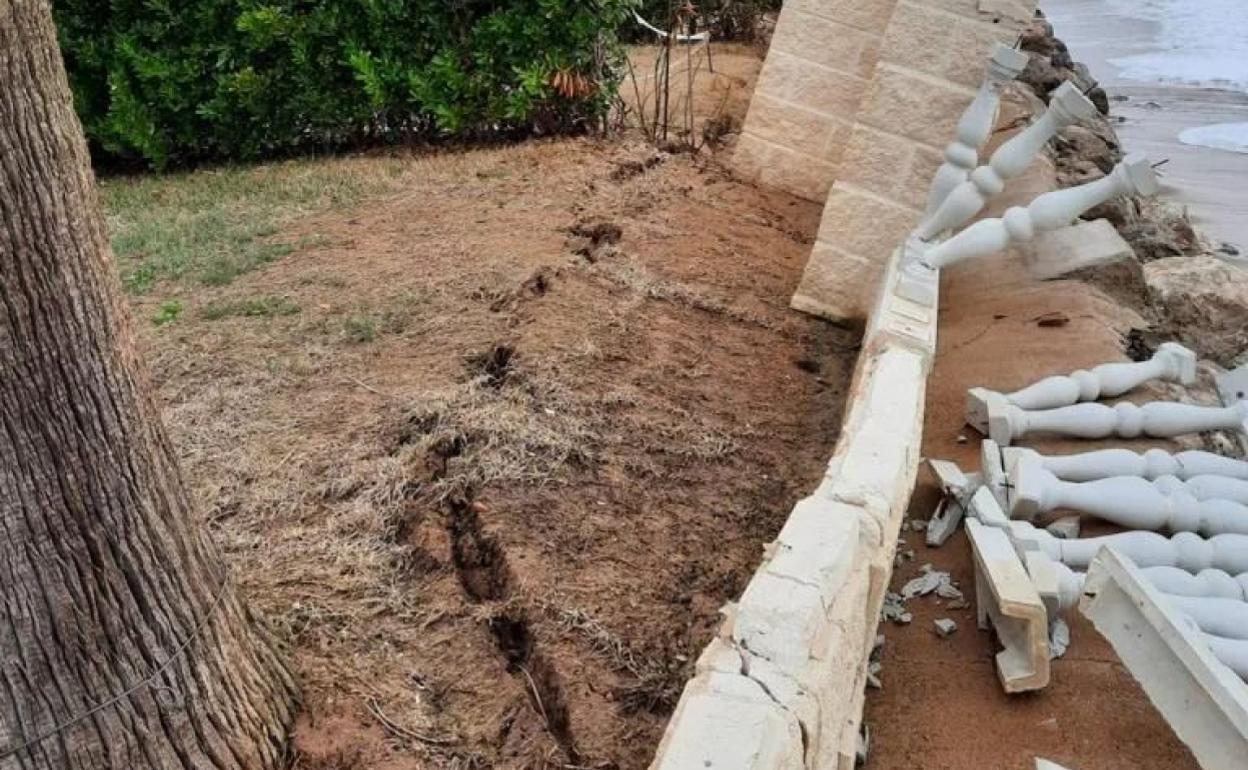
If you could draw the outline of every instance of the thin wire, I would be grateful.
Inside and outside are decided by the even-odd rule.
[[[228,575],[213,601],[212,605],[187,638],[166,661],[156,668],[153,673],[116,696],[97,705],[77,716],[69,719],[51,728],[38,736],[10,749],[0,752],[0,761],[25,750],[126,699],[161,676],[199,637],[206,624],[220,606],[230,585]]]

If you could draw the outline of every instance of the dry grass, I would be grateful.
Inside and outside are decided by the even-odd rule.
[[[579,140],[405,158],[353,158],[313,163],[321,174],[380,181],[352,203],[312,197],[273,209],[279,231],[258,238],[294,244],[311,234],[323,239],[220,286],[204,286],[191,271],[160,273],[133,302],[141,319],[175,299],[183,309],[163,325],[140,324],[155,380],[188,480],[251,603],[286,639],[308,698],[294,766],[310,769],[520,766],[577,752],[585,763],[639,767],[677,697],[695,653],[714,628],[717,608],[739,591],[788,505],[822,472],[822,455],[795,447],[828,446],[835,439],[839,390],[851,358],[831,343],[843,333],[793,316],[784,307],[808,248],[794,233],[813,232],[819,208],[732,182],[710,164],[631,141]],[[579,256],[569,235],[581,221],[615,224],[612,249]],[[823,385],[793,361],[824,360]],[[498,625],[514,625],[516,639],[501,640]],[[532,647],[524,660],[510,647]]]

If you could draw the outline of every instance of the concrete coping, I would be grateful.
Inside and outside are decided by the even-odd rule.
[[[927,379],[936,345],[936,311],[897,296],[894,292],[902,250],[893,253],[873,307],[846,410],[842,434],[821,484],[795,507],[738,602],[726,607],[720,633],[700,655],[650,767],[663,770],[810,768],[849,770],[854,767],[862,716],[866,672],[892,567],[897,539],[918,471]]]

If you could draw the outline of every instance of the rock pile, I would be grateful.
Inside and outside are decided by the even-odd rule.
[[[1141,313],[1161,335],[1180,341],[1225,367],[1245,363],[1245,350],[1248,345],[1248,275],[1241,266],[1229,263],[1230,250],[1214,251],[1193,226],[1185,212],[1167,201],[1119,198],[1090,209],[1083,218],[1108,220],[1131,246],[1137,260],[1083,271],[1075,276],[1095,284],[1111,296]],[[1049,152],[1054,162],[1060,188],[1082,184],[1103,177],[1124,154],[1114,127],[1116,120],[1110,113],[1110,99],[1082,63],[1073,61],[1066,45],[1054,35],[1053,26],[1039,13],[1020,39],[1020,46],[1032,59],[1012,92],[1003,97],[1003,103],[1023,116],[1040,112],[1055,88],[1069,80],[1085,92],[1098,108],[1099,116],[1062,130],[1050,143]]]

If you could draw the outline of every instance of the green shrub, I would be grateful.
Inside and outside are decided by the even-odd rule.
[[[185,0],[54,0],[56,20],[77,109],[98,161],[142,162],[157,168],[208,160],[245,159],[376,142],[457,136],[467,138],[577,130],[603,118],[616,86],[617,32],[637,0]]]

